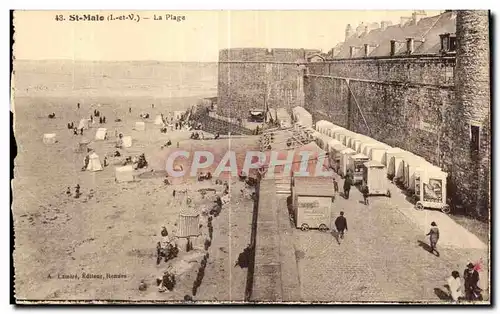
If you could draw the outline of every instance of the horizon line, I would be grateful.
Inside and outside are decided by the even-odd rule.
[[[13,58],[12,61],[62,61],[85,62],[157,62],[186,63],[215,63],[219,62],[219,60],[213,61],[183,61],[165,60],[145,59],[117,60],[106,60],[84,59],[76,59],[58,58],[36,59],[29,59]]]

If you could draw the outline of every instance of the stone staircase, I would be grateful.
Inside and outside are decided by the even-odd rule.
[[[284,176],[275,178],[276,194],[289,195],[291,195],[291,176]]]

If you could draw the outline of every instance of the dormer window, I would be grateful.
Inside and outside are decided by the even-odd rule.
[[[443,53],[455,52],[456,50],[456,43],[457,43],[455,34],[445,33],[447,34],[442,34],[440,35],[441,41],[441,47],[440,51]]]

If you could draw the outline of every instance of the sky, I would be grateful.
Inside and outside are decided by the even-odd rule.
[[[99,61],[117,61],[140,60],[216,62],[219,49],[252,47],[273,48],[297,48],[320,49],[326,52],[344,39],[346,25],[351,24],[354,28],[361,22],[379,22],[386,19],[398,24],[402,16],[411,16],[412,11],[16,11],[14,15],[15,36],[14,54],[17,59],[39,60],[50,59],[94,60]],[[70,15],[100,14],[105,17],[105,21],[70,21]],[[136,20],[106,20],[109,15],[117,16],[133,14]],[[168,14],[183,17],[178,21],[166,18]],[[440,11],[426,10],[427,16],[438,15]],[[58,15],[63,16],[64,21],[55,20]]]

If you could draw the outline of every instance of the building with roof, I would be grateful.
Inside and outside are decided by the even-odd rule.
[[[364,134],[393,146],[407,150],[421,156],[450,174],[448,190],[454,207],[484,217],[488,217],[490,205],[490,172],[491,138],[490,131],[489,50],[488,11],[453,11],[449,10],[435,16],[427,16],[425,11],[414,11],[412,16],[402,17],[398,25],[383,21],[378,24],[362,23],[356,27],[347,24],[345,31],[345,39],[328,52],[324,61],[307,63],[303,83],[305,109],[312,113],[314,121],[327,120],[358,133]]]
[[[490,132],[489,15],[488,11],[447,11],[435,16],[427,16],[426,11],[414,11],[411,16],[401,17],[400,22],[361,23],[357,26],[346,25],[345,38],[326,53],[317,50],[244,48],[221,50],[219,58],[218,110],[220,115],[244,118],[250,108],[270,108],[304,106],[312,115],[314,121],[326,120],[355,132],[369,136],[381,142],[413,152],[449,173],[448,194],[454,208],[488,217],[490,208],[491,136]]]

